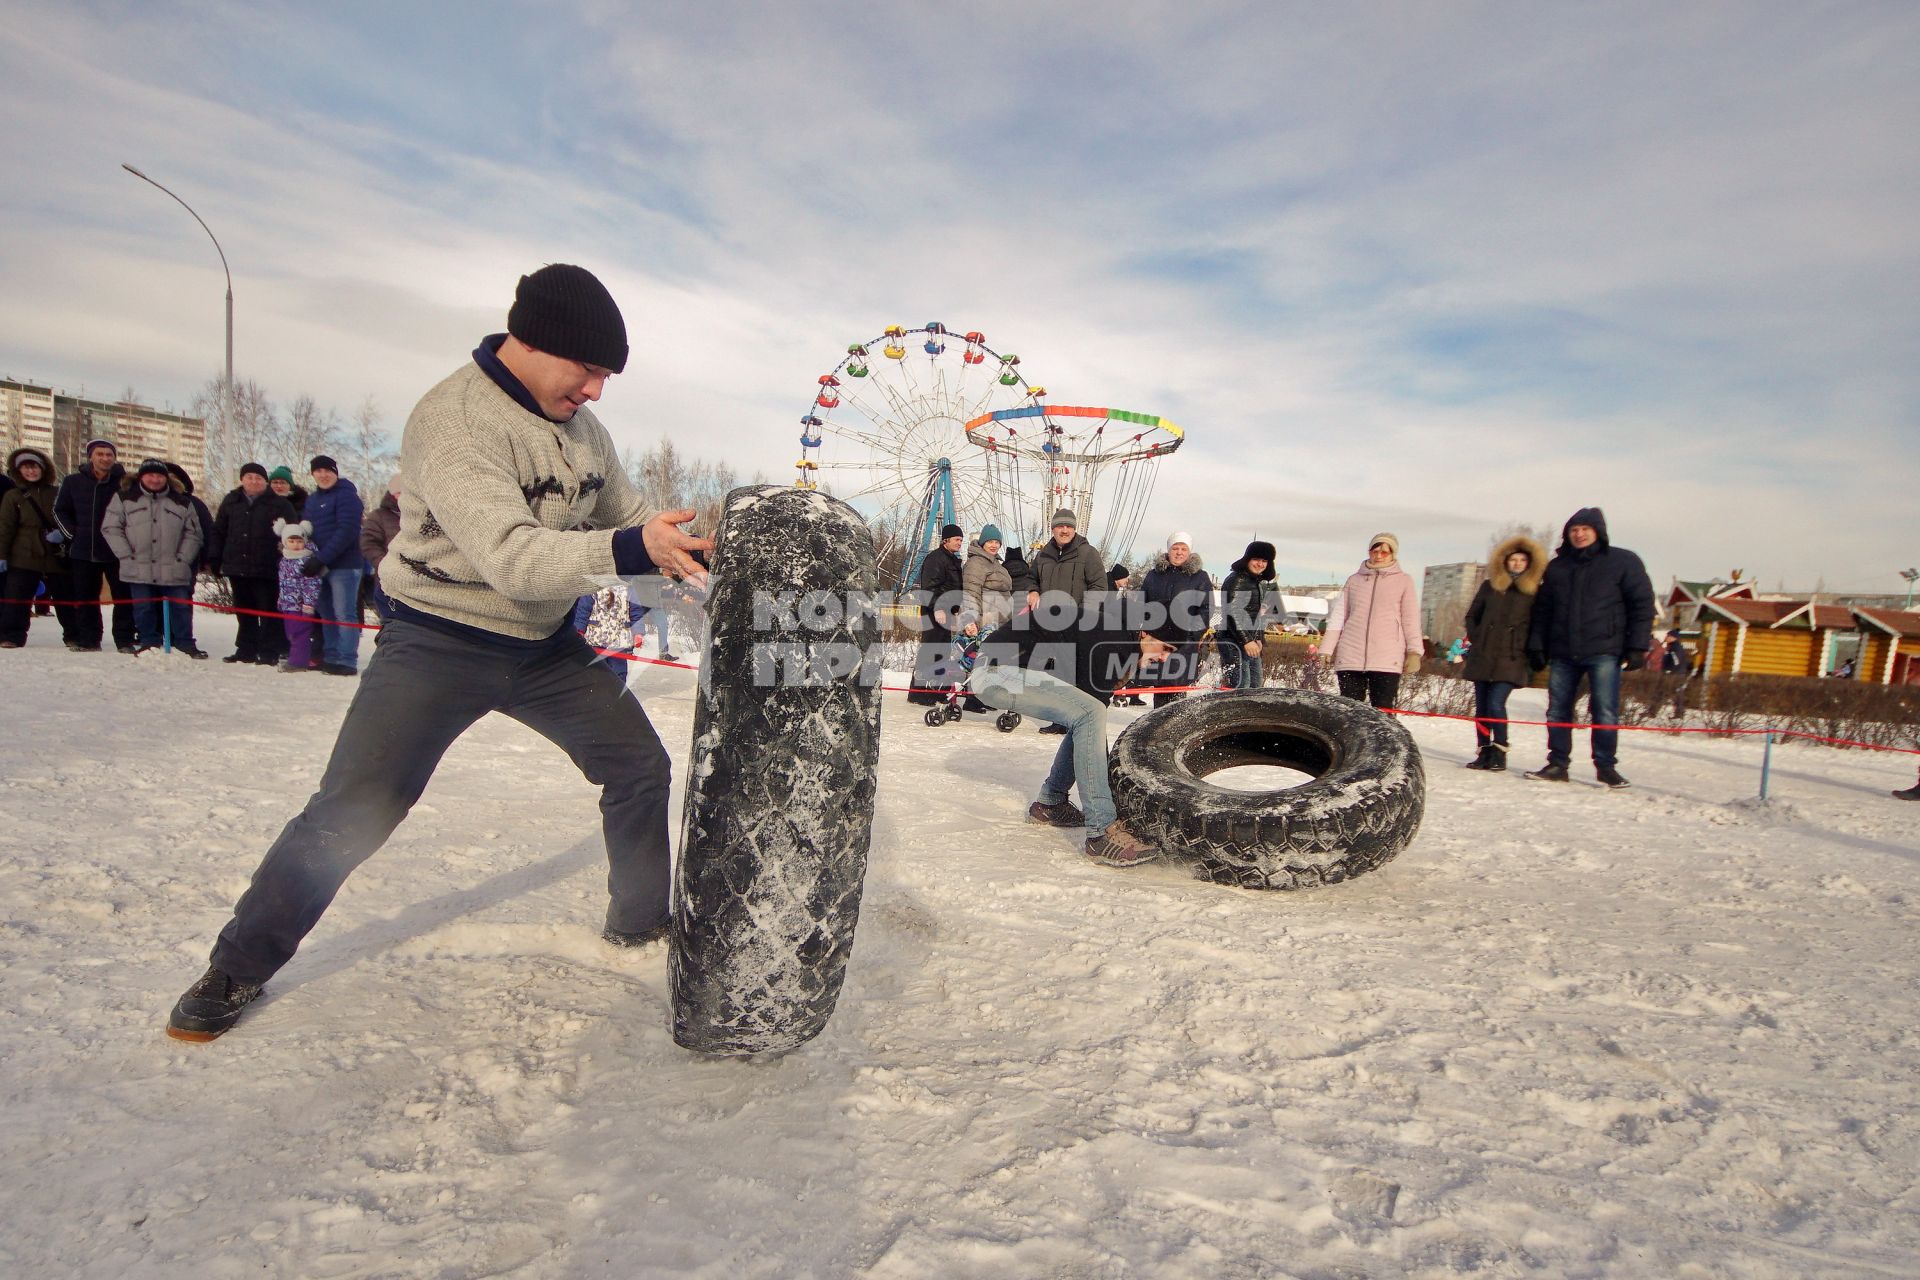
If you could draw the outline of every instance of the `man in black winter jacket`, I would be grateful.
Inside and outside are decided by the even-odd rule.
[[[135,652],[135,627],[130,595],[120,576],[118,560],[100,531],[108,507],[118,493],[125,471],[117,461],[117,446],[102,438],[86,443],[86,463],[63,480],[55,501],[54,516],[70,538],[68,557],[69,585],[73,600],[84,602],[71,609],[67,618],[71,628],[64,638],[69,648],[81,651],[98,651],[105,635],[98,601],[103,580],[108,584],[113,602],[111,624],[113,640],[121,653]]]
[[[943,526],[940,545],[926,554],[918,574],[916,592],[920,604],[923,629],[913,678],[914,692],[909,694],[910,703],[931,704],[944,700],[940,692],[951,685],[955,676],[948,670],[954,625],[964,604],[964,563],[960,554],[965,532],[958,525],[950,524]]]
[[[229,579],[234,607],[246,611],[236,614],[236,649],[224,662],[276,665],[286,649],[284,630],[279,619],[260,616],[277,610],[280,540],[273,527],[277,519],[293,525],[298,518],[291,501],[270,491],[268,472],[261,463],[248,461],[241,469],[239,486],[223,498],[215,516],[208,560],[212,568]]]
[[[1652,645],[1652,624],[1655,608],[1653,587],[1641,560],[1635,553],[1610,545],[1603,511],[1596,507],[1579,509],[1567,522],[1560,547],[1545,571],[1533,608],[1527,649],[1531,668],[1549,668],[1548,765],[1527,775],[1528,779],[1567,782],[1572,742],[1571,718],[1583,677],[1589,683],[1592,755],[1599,782],[1616,789],[1630,784],[1616,769],[1619,715],[1621,671],[1643,669]]]

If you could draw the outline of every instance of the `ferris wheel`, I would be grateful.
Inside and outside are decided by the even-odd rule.
[[[973,532],[986,521],[1004,522],[1013,516],[989,455],[969,442],[965,424],[979,416],[1036,404],[1046,389],[1028,384],[1017,354],[995,352],[978,330],[956,335],[939,321],[913,328],[893,324],[872,340],[850,344],[836,366],[818,378],[811,403],[802,416],[797,486],[824,487],[907,539],[903,574],[910,576],[942,524],[957,523]]]

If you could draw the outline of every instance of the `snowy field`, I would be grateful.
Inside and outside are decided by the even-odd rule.
[[[1920,1274],[1920,1034],[1915,1030],[1920,943],[1920,810],[1886,795],[1914,780],[1912,757],[1779,749],[1774,806],[1755,806],[1759,742],[1626,736],[1626,793],[1468,773],[1469,728],[1414,720],[1431,781],[1425,825],[1411,849],[1377,873],[1318,893],[1256,894],[1209,886],[1165,865],[1125,873],[1085,862],[1071,834],[1024,825],[1022,813],[1056,740],[970,721],[934,731],[889,695],[873,860],[847,991],[827,1033],[797,1054],[766,1064],[696,1060],[669,1039],[664,948],[621,954],[598,940],[604,867],[594,793],[556,750],[509,720],[490,718],[454,747],[422,803],[231,1035],[205,1046],[170,1041],[160,1029],[272,835],[317,783],[352,684],[177,658],[66,654],[46,619],[23,651],[1,655],[7,744],[0,772],[2,1274],[9,1276],[872,1277],[1902,1276]],[[640,667],[632,681],[677,757],[690,739],[690,675]],[[228,653],[230,623],[202,615],[202,644]],[[1540,763],[1540,730],[1521,730],[1518,762]]]

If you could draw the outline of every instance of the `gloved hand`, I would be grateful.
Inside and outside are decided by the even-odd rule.
[[[1527,654],[1527,660],[1530,670],[1537,673],[1545,669],[1548,665],[1548,659],[1546,653],[1540,650],[1528,649]]]
[[[301,576],[312,577],[320,577],[326,572],[326,565],[315,557],[310,556],[303,561],[300,570]]]
[[[1648,658],[1648,651],[1642,649],[1628,650],[1624,655],[1623,664],[1624,669],[1632,671],[1642,670],[1646,667]]]
[[[50,544],[57,546],[63,544],[66,540],[66,535],[58,529],[54,529],[46,532],[44,536],[46,541]]]
[[[1403,674],[1408,675],[1416,674],[1422,665],[1423,653],[1409,651],[1406,655],[1403,665]]]

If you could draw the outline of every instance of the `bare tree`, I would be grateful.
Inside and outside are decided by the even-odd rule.
[[[303,393],[290,405],[284,425],[283,453],[289,456],[290,464],[298,472],[304,472],[310,459],[321,454],[334,456],[344,452],[341,425],[337,414],[331,409],[322,410],[312,396]]]
[[[382,423],[375,400],[369,394],[354,411],[349,420],[341,447],[340,459],[361,487],[370,490],[383,490],[397,468],[398,456]]]
[[[249,461],[260,461],[270,466],[280,447],[281,429],[276,410],[264,389],[253,379],[235,383],[229,396],[223,397],[224,377],[217,375],[209,380],[193,400],[192,413],[206,421],[206,467],[210,485],[226,485],[235,482],[240,467]]]

